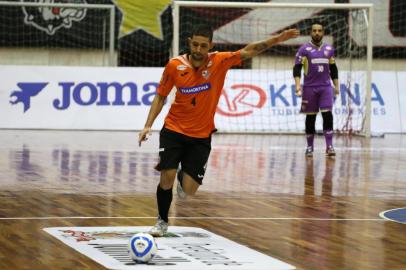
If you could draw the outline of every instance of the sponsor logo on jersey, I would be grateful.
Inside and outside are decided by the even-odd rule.
[[[328,64],[329,62],[329,60],[325,58],[313,58],[315,59],[311,59],[311,63],[314,64]]]
[[[203,84],[191,87],[183,87],[179,88],[180,92],[183,94],[193,94],[197,93],[211,89],[211,85],[210,83],[207,83]]]
[[[183,71],[184,70],[187,68],[185,65],[178,65],[177,68],[177,70]]]

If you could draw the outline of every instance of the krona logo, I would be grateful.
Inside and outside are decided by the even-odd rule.
[[[25,15],[24,23],[31,25],[40,30],[44,31],[50,35],[54,35],[58,29],[63,28],[70,28],[73,21],[81,21],[86,15],[86,9],[82,8],[58,7],[47,6],[45,7],[24,7],[22,8]],[[66,0],[35,0],[30,2],[44,3],[49,4],[66,3]],[[68,3],[75,4],[87,4],[85,0],[73,0]],[[25,2],[24,0],[20,2]]]

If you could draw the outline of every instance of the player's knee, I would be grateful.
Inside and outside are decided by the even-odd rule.
[[[333,130],[333,115],[331,111],[325,111],[327,112],[322,112],[323,122],[323,130]]]
[[[305,124],[305,128],[306,134],[314,134],[315,132],[315,127],[316,117],[317,115],[315,114],[313,115],[307,115],[306,117]]]
[[[176,174],[176,169],[172,169],[170,170],[162,170],[161,172],[160,183],[160,187],[165,190],[171,189],[174,183],[175,178]]]
[[[173,185],[173,182],[172,182],[165,180],[161,180],[159,185],[160,185],[161,188],[165,190],[172,189]]]

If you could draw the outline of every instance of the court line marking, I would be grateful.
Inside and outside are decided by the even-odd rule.
[[[396,208],[383,211],[378,215],[383,219],[401,224],[406,224],[405,222],[403,222],[393,219],[391,219],[385,216],[385,213],[396,210],[402,209],[406,209],[406,207],[399,207],[401,208]]]
[[[169,219],[182,220],[243,220],[299,220],[322,221],[389,221],[381,218],[312,218],[290,217],[273,217],[275,218],[269,217],[237,217],[169,217]],[[75,216],[68,217],[1,217],[0,220],[46,220],[69,219],[156,219],[156,216],[152,217],[101,217],[102,216],[97,217]]]

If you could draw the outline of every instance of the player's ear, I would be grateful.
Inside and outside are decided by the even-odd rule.
[[[214,47],[214,43],[212,42],[210,42],[209,46],[209,50],[210,50]]]
[[[187,41],[190,48],[191,45],[191,41],[193,40],[189,37],[188,36]]]

